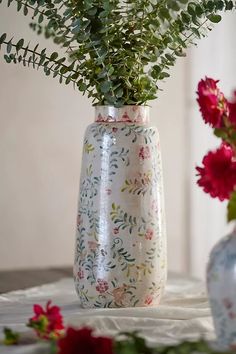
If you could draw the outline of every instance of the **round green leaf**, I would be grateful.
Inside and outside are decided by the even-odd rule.
[[[206,17],[213,23],[219,23],[221,21],[222,17],[220,15],[216,14],[212,14]]]

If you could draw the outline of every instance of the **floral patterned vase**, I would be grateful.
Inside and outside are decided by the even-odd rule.
[[[217,339],[217,348],[223,350],[232,349],[236,350],[236,228],[232,233],[224,238],[218,243],[216,245],[211,252],[207,270],[207,282],[209,297],[213,318]]]
[[[159,303],[166,281],[166,244],[161,157],[158,133],[157,128],[148,126],[149,116],[149,106],[126,106],[119,108],[104,106],[96,106],[96,121],[88,127],[85,134],[81,174],[74,272],[75,286],[83,308],[102,307],[130,307],[155,306]]]

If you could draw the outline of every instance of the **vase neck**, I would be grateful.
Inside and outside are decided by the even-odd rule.
[[[127,105],[119,108],[117,108],[113,106],[95,106],[95,121],[98,122],[121,122],[145,124],[149,122],[149,106],[143,106]]]

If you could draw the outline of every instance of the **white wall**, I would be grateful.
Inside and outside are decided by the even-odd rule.
[[[71,88],[59,85],[57,80],[45,77],[43,73],[33,71],[14,64],[6,64],[0,56],[0,220],[0,269],[26,268],[68,265],[73,262],[74,235],[78,193],[82,138],[85,128],[93,119],[93,110],[87,98],[82,96]],[[159,127],[162,144],[164,169],[169,257],[169,269],[177,271],[187,271],[188,258],[186,232],[187,223],[186,204],[186,135],[185,131],[186,61],[182,59],[177,65],[170,80],[164,85],[165,91],[160,94],[159,100],[152,104],[152,122]],[[29,19],[18,15],[12,8],[8,9],[1,4],[0,9],[0,33],[6,32],[16,36],[16,40],[22,37],[28,38],[33,43],[40,41],[43,49],[46,42],[43,38],[36,38],[26,24]]]
[[[198,48],[192,49],[189,58],[189,68],[188,73],[189,79],[188,102],[188,111],[189,118],[188,122],[189,140],[189,167],[188,171],[189,179],[189,204],[191,209],[189,226],[190,236],[190,270],[193,275],[201,278],[205,278],[205,273],[206,265],[210,251],[215,243],[232,229],[232,225],[226,225],[226,212],[227,202],[221,202],[217,199],[213,199],[196,186],[196,176],[195,166],[200,165],[203,157],[209,150],[217,148],[220,144],[220,139],[215,138],[211,128],[204,124],[196,104],[196,96],[197,82],[206,75],[215,79],[220,79],[219,85],[223,92],[230,97],[233,90],[236,90],[236,41],[235,37],[236,27],[236,13],[226,13],[221,23],[217,25],[207,38],[200,42]]]

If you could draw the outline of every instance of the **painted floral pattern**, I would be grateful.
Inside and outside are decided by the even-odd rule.
[[[154,306],[158,304],[163,291],[166,279],[166,255],[165,222],[163,204],[162,169],[158,134],[156,128],[125,122],[106,122],[96,122],[90,125],[85,134],[83,159],[81,173],[75,259],[74,272],[76,289],[83,307],[115,307]],[[136,108],[135,115],[142,123],[142,117]]]
[[[234,232],[220,241],[212,250],[207,270],[207,281],[209,297],[216,333],[219,349],[225,350],[230,349],[236,349],[236,301],[235,297],[236,289],[236,279],[235,275],[236,263],[236,232]]]

